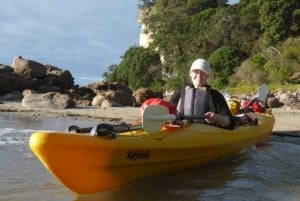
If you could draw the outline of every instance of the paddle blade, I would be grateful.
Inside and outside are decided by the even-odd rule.
[[[265,84],[261,84],[263,85],[260,85],[258,89],[257,96],[258,100],[262,102],[264,106],[268,92],[267,85]]]
[[[174,120],[176,119],[176,115],[170,115],[167,107],[160,105],[150,105],[145,108],[145,109],[142,116],[142,125],[145,132],[152,134],[150,133],[155,133],[159,132],[166,121]]]

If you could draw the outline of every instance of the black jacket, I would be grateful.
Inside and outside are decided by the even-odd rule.
[[[236,123],[234,118],[231,113],[229,109],[226,101],[224,97],[221,93],[216,90],[210,88],[210,92],[215,109],[215,113],[224,116],[229,116],[230,120],[230,122],[228,126],[224,128],[228,129],[232,129],[235,127]],[[173,93],[171,97],[170,102],[174,104],[174,105],[178,105],[179,99],[180,99],[181,91],[185,89],[181,89]],[[205,112],[209,112],[210,110],[210,108],[207,102],[207,106],[205,106]],[[211,87],[207,85],[206,87]]]

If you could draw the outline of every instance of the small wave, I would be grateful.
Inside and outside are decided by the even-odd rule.
[[[12,128],[3,128],[5,129],[0,129],[0,146],[3,145],[19,145],[28,144],[29,138],[29,137],[34,130],[20,130]]]

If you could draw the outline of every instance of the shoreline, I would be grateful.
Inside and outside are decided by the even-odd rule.
[[[138,120],[139,108],[137,107],[109,107],[103,108],[105,107],[89,106],[83,106],[74,108],[64,109],[35,108],[23,107],[20,102],[10,101],[8,102],[1,102],[4,104],[0,104],[0,112],[7,113],[12,113],[17,115],[21,115],[32,116],[32,118],[47,118],[51,117],[58,118],[66,118],[80,120],[93,120],[98,121],[96,120],[109,121],[124,121],[128,122]]]
[[[33,118],[40,118],[44,119],[53,118],[66,118],[72,120],[95,121],[99,121],[128,122],[135,122],[138,118],[140,107],[106,107],[106,108],[94,106],[86,106],[67,109],[59,109],[37,108],[32,108],[22,107],[21,102],[7,101],[9,102],[3,102],[0,105],[0,113],[11,113],[14,115],[24,115],[29,116]],[[300,120],[300,110],[292,109],[273,108],[272,112],[275,118],[275,123],[273,131],[300,131],[300,126],[299,124]]]

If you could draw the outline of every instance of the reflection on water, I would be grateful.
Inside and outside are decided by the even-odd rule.
[[[225,200],[232,201],[250,201],[271,200],[294,201],[299,200],[300,192],[300,177],[297,171],[300,164],[300,148],[292,144],[272,142],[267,145],[247,152],[234,157],[226,161],[205,167],[195,169],[185,172],[144,179],[133,183],[115,191],[104,194],[80,197],[75,198],[76,201],[97,201],[104,200],[108,201],[127,200],[141,200],[146,201],[159,200],[163,201],[168,200],[177,200],[192,201],[196,200],[205,201]],[[293,151],[297,152],[296,156]]]
[[[209,166],[172,174],[168,174],[139,180],[121,188],[110,192],[97,194],[86,196],[80,196],[75,198],[76,201],[93,201],[104,200],[108,201],[119,200],[141,200],[145,201],[160,200],[198,200],[200,194],[204,194],[213,189],[223,189],[228,181],[237,179],[240,176],[232,171],[245,160],[246,155],[239,155],[226,162],[222,162]]]

